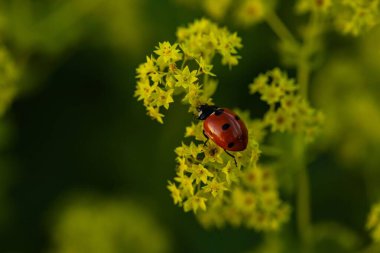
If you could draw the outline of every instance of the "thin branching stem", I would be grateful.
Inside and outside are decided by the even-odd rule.
[[[308,90],[310,74],[311,70],[310,57],[313,50],[309,50],[313,47],[314,40],[318,33],[317,25],[318,21],[318,17],[313,13],[311,16],[309,25],[312,30],[311,35],[305,37],[305,40],[301,43],[298,42],[290,31],[278,16],[274,12],[270,12],[267,16],[266,21],[273,31],[282,41],[284,43],[292,44],[300,48],[299,55],[299,59],[296,66],[297,72],[297,80],[300,88],[300,94],[304,99],[308,99]],[[297,202],[296,206],[297,214],[297,226],[300,238],[304,249],[306,250],[310,243],[311,237],[311,223],[310,219],[311,215],[310,204],[310,185],[306,159],[306,145],[301,135],[296,135],[293,146],[293,155],[297,164],[298,176],[297,180],[298,184],[297,191]]]
[[[284,23],[278,16],[275,12],[271,11],[267,14],[266,18],[266,22],[277,36],[284,42],[292,43],[293,44],[298,45],[297,41],[293,35]]]

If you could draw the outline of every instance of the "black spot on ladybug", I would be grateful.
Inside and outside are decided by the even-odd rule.
[[[222,113],[223,115],[224,109],[218,109],[215,111],[215,115],[218,116],[220,116]]]
[[[230,124],[226,123],[222,126],[222,128],[224,131],[227,130],[230,126]]]
[[[228,144],[228,148],[232,148],[234,146],[234,142],[231,142]]]
[[[240,117],[236,115],[235,114],[235,118],[238,122],[240,119]]]

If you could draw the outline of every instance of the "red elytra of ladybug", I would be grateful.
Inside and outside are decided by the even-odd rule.
[[[236,164],[235,156],[226,151],[242,151],[246,149],[248,142],[248,132],[244,122],[232,111],[226,108],[220,108],[216,106],[211,106],[206,104],[198,107],[199,114],[198,119],[203,120],[203,130],[204,134],[207,139],[206,144],[209,138],[217,145],[225,150],[227,154],[234,158]]]

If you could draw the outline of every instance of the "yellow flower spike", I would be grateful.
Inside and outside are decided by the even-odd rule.
[[[186,127],[186,130],[185,137],[195,137],[196,135],[197,127],[198,129],[197,125],[192,122],[191,125],[192,126]]]
[[[224,162],[222,157],[221,156],[221,155],[223,152],[224,151],[215,144],[209,142],[204,148],[203,150],[205,155],[205,157],[203,161],[204,163],[211,162],[215,162],[221,164]]]
[[[195,70],[190,72],[189,68],[187,65],[183,70],[178,72],[179,73],[173,76],[177,79],[177,81],[176,86],[180,87],[187,88],[193,84],[198,80],[197,75],[197,71]]]
[[[295,7],[297,13],[302,14],[309,12],[320,12],[324,14],[327,14],[331,9],[333,5],[332,0],[299,0],[296,5],[296,9]]]
[[[175,150],[179,156],[177,160],[179,164],[177,168],[177,176],[174,180],[179,183],[179,188],[181,194],[184,211],[193,211],[202,225],[206,227],[219,227],[229,224],[235,226],[239,226],[243,225],[256,230],[269,231],[278,230],[282,224],[288,220],[289,216],[289,212],[285,212],[287,205],[283,204],[279,197],[276,180],[275,176],[268,169],[264,169],[256,166],[260,152],[256,140],[251,141],[245,152],[236,152],[235,154],[239,162],[239,167],[234,166],[233,162],[229,156],[223,154],[223,150],[210,141],[205,147],[202,143],[197,144],[192,142],[187,146],[183,144]],[[200,132],[202,122],[198,122],[187,129],[187,135],[194,137],[194,131]],[[198,196],[203,198],[205,206],[207,200],[207,209],[199,213],[199,199],[193,196]],[[240,112],[241,119],[247,121],[249,126],[253,121],[249,119],[249,113]],[[194,193],[184,186],[189,185],[189,179]],[[256,174],[255,177],[251,178],[249,173],[253,170]],[[216,157],[220,157],[220,163],[216,162]],[[256,216],[265,217],[258,221]],[[190,152],[191,146],[194,151]],[[255,222],[252,221],[255,215]]]
[[[261,153],[262,153],[260,149],[259,148],[258,143],[253,139],[252,141],[251,139],[250,153],[248,164],[247,168],[255,167],[259,160]]]
[[[240,38],[235,34],[231,35],[220,36],[219,41],[218,50],[222,56],[222,64],[231,67],[238,64],[238,59],[240,59],[240,56],[236,55],[237,51],[236,49],[241,48],[242,46],[240,40]]]
[[[181,146],[176,148],[175,151],[175,153],[179,156],[177,157],[182,158],[186,156],[187,155],[189,155],[188,150],[188,146],[186,145],[182,142]]]
[[[262,171],[256,167],[252,168],[251,168],[243,172],[243,181],[246,186],[252,189],[255,189],[262,184]]]
[[[176,148],[175,151],[176,154],[180,157],[190,157],[194,159],[196,159],[198,154],[202,152],[202,147],[195,145],[192,141],[189,146],[188,146],[183,143],[182,144],[181,146]]]
[[[326,0],[299,0],[296,6],[296,12],[302,14],[310,12],[320,15],[325,19],[332,20],[335,25],[337,31],[341,33],[350,35],[357,36],[369,30],[378,24],[380,20],[379,0],[344,0],[340,1]]]
[[[218,182],[214,177],[213,179],[210,183],[209,181],[208,184],[202,188],[207,193],[211,193],[211,194],[214,198],[218,196],[219,197],[223,197],[223,193],[229,189],[224,186],[224,182]]]
[[[177,169],[177,176],[181,177],[183,176],[185,171],[188,171],[189,167],[187,164],[186,159],[187,158],[181,157],[177,157],[178,166]]]
[[[214,204],[218,202],[213,200],[210,208],[210,203],[207,207],[207,209],[205,212],[201,212],[197,214],[197,218],[204,228],[209,229],[213,227],[222,228],[226,223],[224,217],[219,213],[219,209],[220,205],[218,206],[214,206]]]
[[[284,222],[278,219],[277,219],[275,214],[270,214],[263,212],[259,212],[255,215],[252,215],[250,220],[248,222],[248,226],[252,226],[254,228],[259,231],[277,231],[279,228],[280,224]]]
[[[203,0],[202,3],[203,9],[212,17],[219,20],[223,18],[226,14],[228,9],[232,2],[232,0],[221,0],[217,1],[213,0]]]
[[[167,187],[168,189],[171,193],[172,199],[173,197],[174,204],[178,204],[182,203],[181,193],[179,189],[178,189],[176,185],[169,181],[168,180],[168,185]]]
[[[189,150],[192,157],[195,159],[197,158],[198,154],[202,152],[202,147],[198,145],[194,144],[196,143],[191,142]]]
[[[222,172],[225,176],[226,181],[228,185],[231,185],[232,182],[238,182],[239,180],[239,172],[237,168],[235,166],[231,161],[228,161],[226,165],[222,168]]]
[[[285,78],[282,78],[278,80],[278,86],[285,92],[293,92],[298,89],[298,88],[295,83],[295,80],[293,79],[288,79],[285,75]]]
[[[261,130],[257,131],[262,137],[266,134],[265,128],[274,125],[263,121],[259,124],[251,119],[248,112],[242,112],[238,114],[249,128],[249,143],[246,151],[234,153],[238,166],[234,166],[233,160],[221,148],[211,141],[204,145],[203,122],[197,122],[186,128],[185,137],[194,137],[194,140],[175,149],[177,165],[174,181],[169,181],[167,187],[175,204],[183,207],[184,211],[193,211],[201,222],[206,226],[215,226],[220,227],[225,224],[242,225],[259,230],[278,229],[287,217],[289,213],[282,212],[283,221],[277,217],[273,210],[273,203],[280,203],[275,179],[260,177],[260,181],[247,183],[246,171],[254,168],[260,173],[264,175],[265,171],[256,167],[260,152],[254,126],[260,126]],[[161,107],[168,109],[175,96],[183,95],[181,100],[189,106],[189,112],[196,113],[199,105],[207,103],[212,104],[211,98],[217,87],[217,80],[208,78],[215,75],[211,72],[213,67],[211,63],[215,55],[220,55],[222,64],[232,66],[237,64],[239,58],[238,49],[242,47],[241,40],[236,33],[231,33],[225,28],[221,28],[206,19],[201,19],[185,27],[179,28],[177,32],[178,43],[163,42],[159,44],[154,52],[159,58],[147,57],[146,62],[140,65],[137,70],[137,84],[135,95],[138,100],[142,100],[150,116],[161,123],[163,116],[160,112]],[[277,105],[271,107],[271,113],[275,114],[281,106],[277,108],[287,96],[294,96],[296,92],[294,81],[277,68],[267,73],[263,74],[252,83],[251,93],[258,92],[267,102]],[[302,125],[312,128],[314,120],[312,110],[303,110],[306,114],[301,114],[297,103],[296,116],[302,118]],[[262,224],[250,226],[250,221],[253,216],[264,217]],[[277,204],[279,209],[283,205]],[[270,95],[273,90],[275,95]]]
[[[283,132],[302,133],[305,137],[305,141],[311,142],[318,133],[323,123],[323,114],[310,107],[307,101],[298,94],[298,87],[294,80],[288,77],[286,73],[281,71],[278,67],[272,70],[258,76],[249,86],[251,93],[259,93],[261,96],[261,100],[265,101],[270,106],[270,110],[264,115],[264,120],[256,125],[261,127],[261,133],[265,135],[265,128],[269,126],[272,132]],[[264,137],[259,135],[260,139]]]
[[[149,80],[141,80],[137,82],[137,86],[134,95],[137,99],[139,101],[148,99],[151,95],[154,89],[155,88],[151,86]]]
[[[262,93],[264,88],[265,88],[268,80],[268,76],[261,74],[249,85],[250,94],[253,94],[258,92]]]
[[[249,26],[264,20],[267,11],[266,8],[267,8],[264,3],[263,0],[244,0],[237,9],[236,12],[235,16],[238,23],[244,26]]]
[[[241,48],[241,39],[235,34],[231,34],[224,28],[220,28],[206,19],[202,19],[195,22],[187,28],[180,28],[177,33],[182,48],[186,51],[186,54],[192,57],[197,58],[203,57],[207,62],[211,62],[211,57],[218,53],[224,56],[222,57],[231,55],[231,58],[237,59],[236,54],[238,48]],[[222,64],[226,64],[226,62]]]
[[[364,32],[369,30],[379,23],[380,17],[379,0],[366,1],[364,0],[347,0],[336,3],[336,11],[333,15],[335,19],[335,24],[338,30],[345,34],[349,34],[355,36],[357,36]]]
[[[158,69],[155,63],[155,60],[153,56],[149,57],[147,55],[146,60],[146,62],[142,64],[141,63],[137,69],[136,68],[137,76],[138,78],[143,79],[147,79],[149,74],[158,71]]]
[[[232,193],[232,202],[234,207],[245,215],[247,214],[251,214],[255,209],[256,205],[256,199],[255,195],[251,192],[245,191],[243,189],[239,188],[235,188]]]
[[[290,95],[282,98],[280,102],[281,102],[281,106],[284,110],[290,114],[292,114],[296,113],[298,108],[297,109],[297,104],[300,98],[301,97],[295,97],[294,95]]]
[[[168,42],[162,42],[164,43],[159,43],[159,45],[154,52],[159,56],[157,60],[157,61],[161,61],[161,60],[165,63],[170,64],[168,63],[173,63],[182,59],[182,55],[178,49],[177,48],[178,44],[176,44],[176,43],[172,45]]]
[[[261,100],[265,101],[266,102],[270,105],[274,104],[280,101],[280,100],[284,94],[283,90],[279,87],[275,86],[265,86],[262,91]]]
[[[191,176],[192,179],[195,180],[195,183],[198,184],[201,182],[205,184],[209,183],[208,182],[208,178],[214,177],[214,175],[201,164],[196,164],[191,166],[190,172],[192,173]]]
[[[176,80],[174,77],[175,76],[170,75],[166,75],[165,80],[165,86],[169,88],[174,88],[175,85],[177,81]]]
[[[207,199],[203,197],[197,196],[199,195],[195,195],[191,197],[184,202],[184,211],[187,212],[192,210],[195,214],[196,213],[198,209],[204,210],[205,212],[206,208],[206,203]]]
[[[236,208],[232,206],[229,206],[223,209],[223,214],[225,218],[233,227],[237,227],[241,226],[244,220],[243,221],[243,216]]]
[[[174,89],[170,89],[166,91],[163,90],[159,88],[158,93],[157,105],[160,106],[158,107],[162,106],[166,109],[169,109],[169,104],[173,102],[174,102],[172,95],[174,91]]]
[[[226,53],[227,54],[223,54],[222,60],[222,64],[227,65],[231,68],[233,66],[237,65],[240,58],[241,57],[237,56]]]
[[[291,129],[293,121],[292,117],[283,109],[281,108],[274,112],[271,118],[271,124],[272,128],[271,128],[273,132],[277,132],[275,131],[282,132],[288,131]]]
[[[188,87],[186,96],[184,97],[182,101],[190,104],[190,110],[188,111],[197,112],[196,108],[199,104],[198,100],[199,101],[201,93],[201,89],[200,85],[196,84],[190,84]]]
[[[149,74],[150,77],[153,83],[157,83],[162,84],[163,82],[163,78],[166,74],[165,73],[157,72],[153,72]]]
[[[190,127],[186,127],[186,130],[185,137],[194,137],[196,140],[201,141],[205,141],[206,139],[204,135],[203,134],[203,122],[201,121],[200,120],[197,124],[191,123],[191,125]]]
[[[147,112],[150,117],[156,120],[160,123],[163,124],[163,119],[162,119],[164,115],[160,113],[159,112],[159,108],[157,107],[149,107],[147,108],[148,112]]]
[[[242,47],[241,40],[236,33],[231,33],[225,28],[218,27],[216,24],[206,19],[201,19],[194,22],[185,27],[180,27],[177,32],[178,41],[172,44],[167,41],[159,43],[154,52],[158,57],[148,56],[145,63],[138,65],[136,72],[137,83],[135,95],[140,102],[141,99],[150,116],[161,123],[163,122],[163,114],[160,113],[160,107],[169,108],[169,104],[174,102],[174,97],[183,94],[182,102],[189,105],[189,112],[193,113],[197,112],[197,107],[201,104],[212,104],[211,97],[216,89],[218,83],[214,80],[207,80],[206,76],[216,76],[210,71],[213,69],[212,60],[218,54],[222,56],[222,63],[230,66],[238,64],[238,49]],[[194,64],[198,64],[198,70],[193,70]],[[204,83],[199,82],[204,79]]]
[[[324,1],[318,0],[314,0],[314,5],[316,10],[321,12],[323,13],[327,13],[330,9],[332,6],[332,0],[322,0]]]
[[[186,194],[190,196],[193,196],[194,194],[194,188],[192,182],[193,184],[193,179],[188,177],[184,175],[180,177],[175,177],[174,180],[180,183],[180,190],[181,188],[184,192],[184,194]]]
[[[203,57],[200,57],[200,59],[195,61],[198,63],[198,64],[201,71],[202,72],[207,75],[213,76],[217,76],[215,74],[211,73],[211,71],[213,67],[213,65],[208,64],[204,59]]]
[[[266,190],[261,193],[260,198],[262,209],[268,212],[275,212],[277,209],[280,203],[280,199],[279,199],[277,191],[268,191]]]
[[[248,215],[247,220],[247,227],[253,228],[258,231],[277,231],[282,224],[288,221],[290,213],[290,209],[288,205],[281,203],[278,204],[276,208],[272,210],[268,210],[262,209],[263,203],[257,202],[258,207],[252,212]]]

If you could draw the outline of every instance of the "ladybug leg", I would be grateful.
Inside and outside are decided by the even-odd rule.
[[[233,158],[235,163],[236,168],[237,166],[237,162],[235,156],[230,153],[226,150],[224,150],[226,154]]]
[[[206,146],[207,142],[208,144],[209,138],[206,134],[204,130],[203,131],[203,135],[205,136],[206,140],[203,144],[203,146]]]

